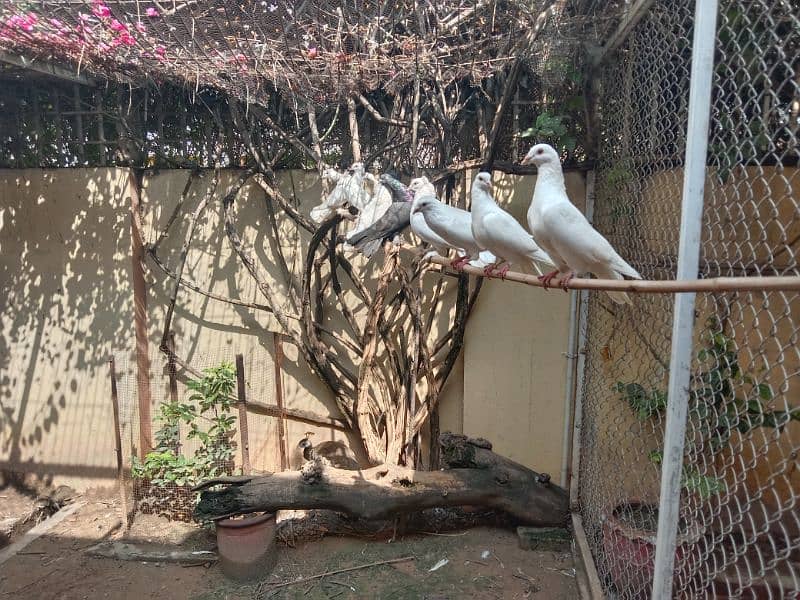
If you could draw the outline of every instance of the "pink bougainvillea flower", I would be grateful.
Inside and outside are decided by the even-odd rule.
[[[136,40],[130,34],[126,33],[122,33],[119,37],[120,41],[126,45],[131,46],[137,45],[136,44]]]
[[[113,19],[110,24],[110,28],[115,31],[120,32],[128,32],[128,26],[115,19]]]
[[[109,7],[101,3],[97,3],[92,11],[96,16],[103,18],[109,17],[111,15],[111,11]]]
[[[158,10],[154,7],[148,7],[145,12],[145,14],[149,17],[157,17],[160,15],[159,14]]]
[[[146,31],[145,25],[140,21],[138,21],[135,26],[138,32],[139,31],[141,33],[145,33]]]
[[[164,46],[159,45],[155,48],[155,52],[160,58],[164,58],[166,50]]]
[[[64,27],[64,23],[57,19],[50,19],[50,23],[55,27],[60,29]]]
[[[11,28],[18,28],[28,32],[32,32],[38,19],[33,13],[29,13],[27,16],[17,15],[12,16],[7,22],[7,26]]]

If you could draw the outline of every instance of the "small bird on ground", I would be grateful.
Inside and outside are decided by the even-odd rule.
[[[415,191],[411,220],[413,230],[415,219],[423,218],[427,228],[448,246],[457,250],[462,255],[450,262],[452,267],[459,270],[465,265],[473,261],[478,262],[483,266],[496,262],[496,257],[490,252],[482,250],[472,234],[472,218],[469,212],[443,203],[436,198],[433,186],[425,177],[411,181],[409,188]]]
[[[535,238],[553,259],[557,269],[539,277],[547,288],[553,278],[560,274],[560,285],[566,290],[567,283],[578,273],[592,273],[599,278],[621,280],[625,277],[641,280],[641,275],[622,258],[602,235],[596,231],[577,207],[572,204],[567,195],[560,157],[553,147],[546,144],[538,144],[533,146],[522,160],[523,165],[536,165],[538,172],[533,196],[527,215],[529,227]],[[614,302],[632,304],[629,296],[624,292],[607,292]]]
[[[497,258],[496,262],[487,266],[484,271],[487,276],[496,271],[503,279],[513,263],[523,268],[542,274],[541,264],[548,268],[555,265],[546,252],[539,247],[532,237],[513,216],[499,207],[492,196],[492,186],[491,175],[487,172],[480,172],[476,176],[471,189],[472,204],[471,219],[471,230],[476,241],[480,247],[493,253]]]
[[[314,448],[310,438],[314,435],[314,432],[305,432],[305,437],[301,439],[298,443],[298,448],[300,448],[302,452],[303,458],[306,460],[313,460],[315,456]]]

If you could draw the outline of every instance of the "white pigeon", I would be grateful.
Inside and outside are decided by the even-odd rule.
[[[641,280],[641,275],[622,258],[605,238],[592,227],[580,210],[571,203],[567,195],[560,159],[555,149],[546,144],[537,144],[532,147],[522,161],[524,165],[535,164],[538,172],[533,196],[527,215],[529,227],[535,238],[554,260],[558,269],[539,278],[547,285],[556,275],[560,274],[562,288],[578,273],[592,273],[599,278],[622,280],[625,276]],[[614,302],[633,304],[626,292],[607,292]]]
[[[347,205],[353,206],[361,212],[369,201],[369,196],[364,188],[365,169],[363,163],[353,163],[343,175],[334,169],[330,168],[325,169],[322,174],[322,178],[336,183],[335,187],[326,197],[321,204],[311,209],[310,217],[317,222],[322,222],[333,214],[337,209]]]
[[[424,258],[437,253],[441,256],[446,256],[451,245],[444,239],[429,227],[422,212],[416,210],[420,203],[426,200],[433,200],[437,202],[435,188],[428,178],[423,176],[423,177],[412,179],[408,186],[409,191],[413,192],[413,197],[410,220],[410,225],[412,230],[419,238],[433,246],[434,250],[429,251]]]
[[[367,228],[377,221],[386,211],[392,203],[392,197],[390,191],[376,180],[372,174],[367,173],[364,177],[373,183],[373,194],[360,211],[354,226],[350,231],[351,235]]]
[[[319,205],[317,205],[310,210],[310,218],[317,223],[321,223],[331,216],[336,211],[327,202],[328,198],[330,194],[327,195]],[[325,181],[336,184],[345,176],[332,167],[327,167],[322,171],[321,178]]]
[[[496,262],[494,255],[487,251],[482,251],[472,234],[472,218],[469,212],[443,203],[436,198],[432,184],[424,178],[412,180],[408,188],[415,191],[414,202],[412,206],[411,225],[414,230],[415,218],[422,217],[428,229],[448,246],[457,250],[462,255],[451,262],[453,268],[460,269],[468,263],[474,266],[483,267]]]
[[[493,253],[498,258],[495,263],[487,266],[483,271],[490,276],[495,269],[502,278],[510,269],[511,265],[516,264],[525,270],[532,269],[539,274],[543,273],[540,266],[553,267],[553,262],[544,250],[539,247],[531,236],[512,215],[500,208],[493,199],[491,175],[487,172],[479,172],[474,180],[471,191],[472,202],[471,225],[473,236],[480,247]]]

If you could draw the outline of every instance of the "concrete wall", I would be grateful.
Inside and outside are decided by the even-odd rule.
[[[134,343],[127,172],[118,169],[5,171],[0,173],[0,327],[0,468],[30,472],[78,487],[108,482],[114,474],[113,430],[106,359],[113,353],[120,355],[120,396],[125,424],[136,422],[135,369],[130,357]],[[441,428],[490,438],[499,452],[558,477],[561,458],[569,296],[555,291],[547,293],[514,284],[487,282],[467,331],[464,352],[447,383],[441,405]],[[250,397],[272,402],[274,383],[272,368],[274,319],[269,313],[230,305],[181,289],[173,322],[177,353],[196,365],[209,366],[240,352],[246,355]],[[256,303],[262,301],[252,280],[231,253],[220,224],[220,206],[213,202],[201,219],[188,255],[185,277],[218,294]],[[153,242],[168,220],[189,176],[185,170],[146,174],[141,194],[146,241]],[[255,185],[243,191],[236,203],[236,220],[243,238],[265,267],[268,280],[280,280],[260,190]],[[293,345],[286,344],[283,383],[287,406],[336,416],[331,394],[309,370]],[[172,281],[148,261],[147,294],[153,402],[167,395],[165,371],[157,349]],[[168,265],[175,267],[191,213],[210,188],[213,174],[206,173],[193,184],[182,211],[158,251]],[[276,469],[278,464],[276,419],[250,415],[251,452],[255,468]],[[523,220],[535,178],[497,178],[498,198]],[[315,174],[295,172],[283,174],[280,185],[286,193],[296,192],[300,210],[306,213],[319,200],[320,188]],[[306,236],[298,237],[288,221],[280,221],[281,244],[290,257],[289,271],[299,273]],[[307,430],[316,431],[316,440],[348,441],[341,434],[289,421],[287,438],[292,449]],[[573,198],[583,202],[583,176],[572,174],[568,183]],[[215,198],[231,183],[232,174],[223,171]],[[137,444],[134,430],[128,427],[124,445]],[[344,326],[334,318],[326,325],[335,330]],[[294,452],[289,461],[296,466],[300,456]]]
[[[125,172],[111,169],[73,170],[46,170],[0,171],[0,466],[51,477],[80,486],[114,476],[114,457],[107,360],[111,353],[131,349],[133,308],[130,281],[130,244]]]

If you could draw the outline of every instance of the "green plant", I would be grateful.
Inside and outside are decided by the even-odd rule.
[[[550,59],[545,66],[544,73],[561,81],[557,102],[547,102],[531,126],[520,134],[521,138],[532,138],[537,142],[549,142],[561,153],[566,153],[568,157],[572,157],[584,132],[584,118],[585,98],[583,94],[583,75],[570,61],[562,59]]]
[[[234,450],[230,441],[235,430],[236,417],[231,414],[235,381],[235,370],[232,364],[223,361],[219,366],[205,369],[201,378],[187,381],[189,393],[188,402],[175,401],[165,402],[160,405],[158,419],[162,426],[155,432],[156,448],[141,461],[134,457],[131,476],[138,479],[148,479],[152,485],[163,486],[169,484],[182,485],[193,485],[204,479],[217,476],[222,468],[233,460]],[[189,426],[188,439],[197,439],[201,444],[192,457],[188,457],[180,453],[180,422]],[[211,424],[201,428],[201,420]]]
[[[723,333],[718,318],[712,317],[707,320],[701,348],[696,357],[701,369],[692,376],[690,384],[690,408],[688,417],[694,425],[686,442],[687,451],[692,455],[707,452],[715,456],[729,447],[732,434],[737,431],[743,435],[758,427],[774,428],[781,431],[790,420],[800,420],[800,409],[783,410],[769,410],[768,405],[774,396],[769,385],[742,371],[735,341]],[[635,412],[638,419],[643,421],[661,415],[667,407],[667,393],[656,388],[646,390],[641,384],[617,382],[613,388]],[[724,480],[703,475],[693,466],[684,466],[681,485],[688,491],[697,493],[704,499],[725,490]],[[655,464],[661,464],[663,456],[659,450],[649,452],[648,459]]]
[[[519,137],[526,138],[533,138],[538,141],[545,140],[551,142],[558,150],[564,150],[571,155],[574,151],[577,145],[577,137],[574,133],[573,129],[569,126],[570,116],[565,114],[555,115],[545,112],[541,112],[537,117],[533,126],[521,133]]]

